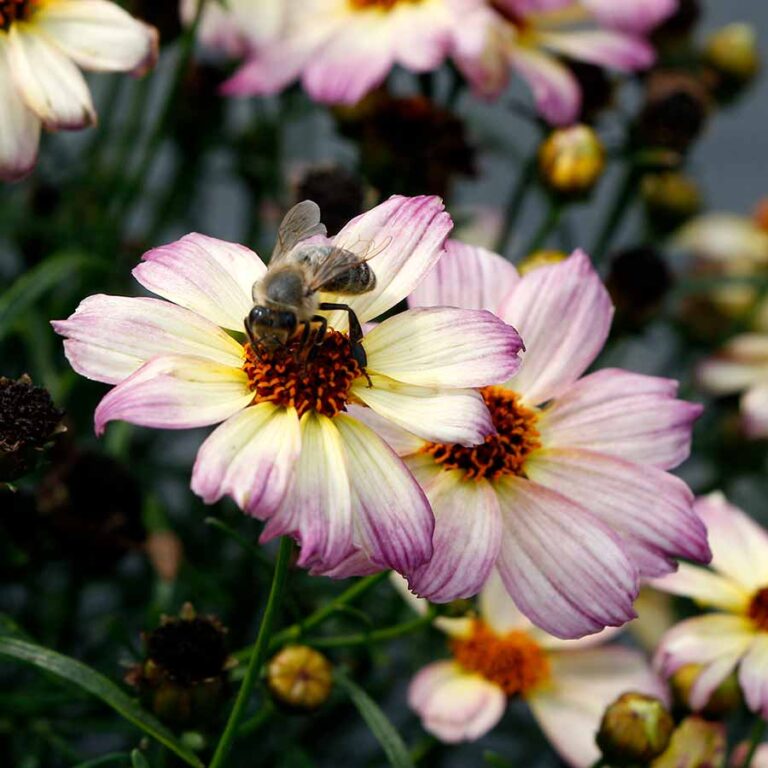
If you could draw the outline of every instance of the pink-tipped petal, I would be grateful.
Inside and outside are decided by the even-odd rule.
[[[40,119],[48,130],[74,130],[81,129],[96,122],[96,115],[87,84],[83,76],[73,62],[52,43],[47,36],[33,24],[12,24],[7,34],[9,59],[13,80],[25,103]]]
[[[468,598],[478,594],[486,581],[498,556],[502,531],[498,502],[493,487],[484,480],[478,482],[465,480],[459,471],[445,472],[429,490],[429,498],[435,517],[434,552],[431,560],[411,575],[410,585],[415,593],[434,602],[443,603],[462,598]]]
[[[455,12],[458,14],[474,6],[474,3],[453,3],[449,2],[437,4],[423,3],[402,3],[393,10],[392,17],[391,44],[396,62],[402,66],[414,72],[426,72],[438,69],[450,50],[452,42],[451,31],[451,5],[464,5]]]
[[[759,589],[768,584],[768,532],[737,507],[729,503],[721,493],[714,493],[697,500],[695,510],[706,526],[713,555],[711,564],[714,569],[727,576],[745,589],[751,591]]]
[[[501,718],[506,708],[506,697],[502,689],[478,675],[464,673],[454,662],[443,661],[433,663],[422,669],[411,682],[408,695],[409,706],[420,716],[424,728],[445,743],[456,743],[476,740],[492,729]]]
[[[764,718],[768,719],[768,634],[763,632],[757,635],[742,661],[739,670],[739,681],[745,697],[746,703],[750,710],[758,713]]]
[[[333,419],[343,441],[352,492],[352,510],[356,542],[364,551],[370,561],[382,569],[391,568],[401,573],[409,575],[431,557],[434,519],[426,496],[400,459],[376,434],[363,424],[344,414],[339,414]]]
[[[636,616],[632,604],[638,592],[638,575],[617,535],[585,509],[556,492],[521,478],[511,478],[496,482],[504,528],[499,563],[500,574],[516,605],[538,626],[559,638],[576,638],[599,631],[605,627],[622,625]]]
[[[741,399],[741,407],[746,435],[752,438],[763,438],[768,437],[768,383],[750,388]]]
[[[663,575],[675,569],[678,558],[707,563],[711,556],[707,543],[707,532],[701,520],[693,510],[694,497],[687,485],[678,478],[660,470],[589,451],[568,449],[551,449],[537,452],[526,464],[526,473],[531,480],[554,490],[580,503],[610,528],[619,533],[629,555],[642,577],[646,578]]]
[[[536,33],[540,44],[552,51],[579,61],[610,68],[623,72],[632,72],[648,68],[655,61],[655,53],[653,47],[641,38],[617,32],[598,30]]]
[[[678,9],[679,0],[624,0],[620,3],[613,0],[582,0],[583,6],[593,13],[601,24],[606,27],[630,33],[642,35],[646,34],[674,13]]]
[[[406,431],[390,420],[385,418],[370,408],[351,404],[346,407],[349,415],[363,422],[375,432],[400,456],[406,456],[417,453],[424,447],[425,441],[412,433]]]
[[[529,85],[532,90],[538,113],[549,123],[555,125],[567,125],[576,121],[581,105],[581,95],[577,81],[564,65],[551,56],[533,49],[517,46],[510,55],[512,66]]]
[[[486,436],[496,432],[484,400],[475,390],[441,389],[405,384],[378,374],[370,374],[371,386],[364,380],[353,385],[351,393],[381,416],[426,441],[442,443],[459,443],[463,445],[475,445],[483,442]]]
[[[523,343],[517,331],[486,310],[469,310],[446,307],[409,309],[384,321],[367,334],[364,340],[369,372],[376,372],[405,383],[429,387],[457,388],[480,387],[504,382],[514,375],[521,367],[520,352],[523,348]]]
[[[526,345],[523,367],[514,380],[514,389],[523,395],[528,403],[536,405],[559,395],[580,377],[602,349],[609,332],[613,311],[609,295],[585,252],[577,251],[566,260],[558,264],[542,267],[526,275],[508,295],[499,312],[500,316],[518,330]]]
[[[213,503],[226,495],[230,496],[244,512],[263,520],[269,518],[280,506],[292,477],[294,466],[300,451],[299,419],[294,409],[280,408],[271,403],[260,403],[235,414],[215,430],[202,445],[198,452],[192,475],[191,488],[207,503]]]
[[[357,314],[360,321],[365,322],[374,319],[408,296],[434,266],[444,251],[444,245],[453,223],[440,198],[433,196],[406,197],[395,196],[351,221],[332,239],[335,245],[365,255],[377,281],[375,290],[356,297],[335,297],[324,295],[324,300],[332,301],[336,300],[348,303]],[[335,328],[346,329],[347,315],[342,312],[328,313],[329,323]]]
[[[95,430],[99,436],[110,421],[120,420],[141,426],[165,429],[184,429],[211,425],[225,420],[247,406],[253,398],[245,373],[241,370],[199,358],[168,355],[152,359],[115,387],[101,400],[94,414]]]
[[[74,313],[66,320],[52,322],[53,329],[65,338],[65,352],[72,367],[83,376],[98,381],[114,384],[121,382],[152,358],[163,355],[182,355],[207,358],[213,362],[234,367],[242,367],[243,347],[221,329],[194,313],[164,301],[151,298],[130,298],[97,294],[82,301]]]
[[[503,298],[520,280],[517,270],[509,261],[483,247],[467,245],[455,240],[448,240],[445,253],[434,268],[408,298],[409,307],[420,307],[446,306],[497,312]]]
[[[654,579],[651,583],[654,588],[677,595],[691,598],[699,604],[734,613],[745,613],[751,598],[751,592],[728,578],[706,569],[681,562],[677,571],[658,579]]]
[[[244,246],[193,233],[173,243],[150,250],[142,258],[142,263],[133,269],[133,275],[145,288],[166,299],[195,312],[218,325],[231,330],[242,331],[244,320],[252,306],[251,287],[265,275],[266,267],[256,254]]]
[[[338,566],[353,550],[353,527],[351,511],[351,495],[343,440],[332,419],[310,410],[301,417],[301,452],[295,464],[292,482],[279,509],[268,521],[260,540],[264,542],[281,535],[291,535],[301,544],[301,550],[298,565],[325,570]]]
[[[693,424],[703,410],[700,405],[675,399],[678,383],[671,380],[637,374],[617,369],[603,369],[581,379],[561,394],[540,416],[539,427],[544,444],[553,447],[582,448],[666,470],[674,468],[689,456]],[[526,373],[526,361],[514,384]]]
[[[278,43],[265,46],[243,64],[221,87],[222,95],[245,97],[256,95],[272,95],[278,93],[297,79],[313,51],[313,45],[307,45],[302,41],[286,41],[282,40]]]

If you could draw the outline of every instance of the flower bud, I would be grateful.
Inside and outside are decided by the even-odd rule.
[[[229,694],[228,672],[235,662],[228,655],[226,647],[226,630],[215,617],[197,616],[191,604],[185,604],[178,617],[164,617],[159,628],[144,636],[146,659],[129,671],[126,681],[137,689],[144,705],[165,722],[182,726],[203,725],[215,718]]]
[[[564,252],[556,250],[538,250],[524,257],[517,266],[520,274],[524,275],[541,267],[559,263],[565,260],[568,255]]]
[[[647,174],[642,178],[641,193],[647,216],[656,229],[663,233],[667,233],[676,229],[701,210],[702,202],[699,187],[693,179],[681,173],[671,171],[667,172]]]
[[[319,708],[328,698],[332,688],[332,667],[327,658],[317,651],[307,646],[299,645],[290,645],[283,649],[270,660],[267,667],[267,684],[275,700],[291,709],[302,711],[309,711]]]
[[[705,43],[704,54],[705,61],[719,79],[720,90],[737,89],[751,81],[759,71],[760,63],[755,28],[748,23],[731,23],[711,34]]]
[[[555,129],[541,144],[538,152],[539,172],[543,183],[554,192],[566,196],[578,196],[588,193],[595,185],[603,173],[605,162],[605,152],[603,144],[593,129],[585,125],[575,125],[567,128]]]
[[[365,201],[365,193],[362,181],[357,175],[338,165],[310,168],[299,182],[296,189],[295,202],[306,200],[314,200],[319,206],[330,237],[337,234],[345,224],[363,212]]]
[[[662,754],[667,747],[674,728],[674,721],[662,702],[656,698],[638,693],[625,693],[610,705],[604,713],[597,737],[597,743],[607,763],[618,768],[647,762]]]
[[[726,746],[725,727],[720,723],[709,722],[698,717],[689,717],[682,721],[672,735],[669,745],[662,755],[651,763],[651,768],[724,768]]]
[[[743,700],[739,684],[735,674],[731,674],[719,685],[711,695],[705,706],[699,710],[699,714],[712,719],[719,719],[740,707]],[[691,691],[703,668],[700,664],[688,664],[679,668],[672,677],[670,682],[675,700],[687,708]]]

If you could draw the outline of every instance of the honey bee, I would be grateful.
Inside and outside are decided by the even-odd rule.
[[[368,364],[362,343],[363,333],[361,325],[353,310],[346,304],[320,301],[319,291],[347,295],[358,295],[374,290],[377,279],[367,262],[367,257],[339,247],[305,242],[312,237],[326,235],[319,208],[313,201],[305,200],[290,209],[280,225],[276,244],[265,275],[252,286],[253,307],[244,321],[246,332],[253,348],[260,344],[270,350],[286,345],[299,336],[299,347],[317,347],[322,343],[327,331],[327,320],[318,310],[341,310],[347,312],[349,321],[349,337],[354,358],[363,369]]]

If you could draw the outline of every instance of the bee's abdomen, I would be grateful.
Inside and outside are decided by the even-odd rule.
[[[374,273],[367,263],[361,262],[338,275],[322,286],[322,290],[329,293],[348,294],[354,295],[364,293],[373,289],[376,284],[376,278]]]

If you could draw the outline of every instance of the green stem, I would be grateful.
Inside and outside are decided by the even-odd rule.
[[[222,768],[226,763],[228,755],[237,734],[239,724],[248,705],[252,691],[258,679],[268,649],[272,625],[279,606],[292,550],[292,540],[284,536],[281,541],[271,587],[256,641],[253,647],[250,662],[225,728],[208,768]]]
[[[435,609],[431,608],[426,614],[410,621],[382,629],[346,635],[311,639],[306,642],[314,647],[323,648],[344,647],[358,645],[365,645],[388,641],[411,633],[432,623],[436,615]]]
[[[496,243],[495,251],[502,255],[506,255],[513,237],[514,229],[531,185],[536,178],[537,164],[537,156],[535,152],[523,163],[513,188],[506,209],[502,228]]]
[[[546,216],[539,227],[525,247],[521,250],[519,256],[523,258],[540,249],[546,242],[548,238],[557,226],[563,211],[563,203],[555,198],[551,198]]]
[[[613,203],[610,208],[593,246],[590,254],[595,265],[599,264],[610,247],[625,214],[635,198],[638,185],[638,171],[635,165],[631,163],[620,182]]]
[[[768,722],[758,715],[755,720],[750,736],[749,745],[745,758],[741,764],[741,768],[750,768],[755,754],[763,739]]]
[[[275,709],[270,700],[268,698],[260,709],[250,718],[241,724],[238,730],[238,736],[241,737],[250,735],[256,731],[270,719],[274,713]]]

